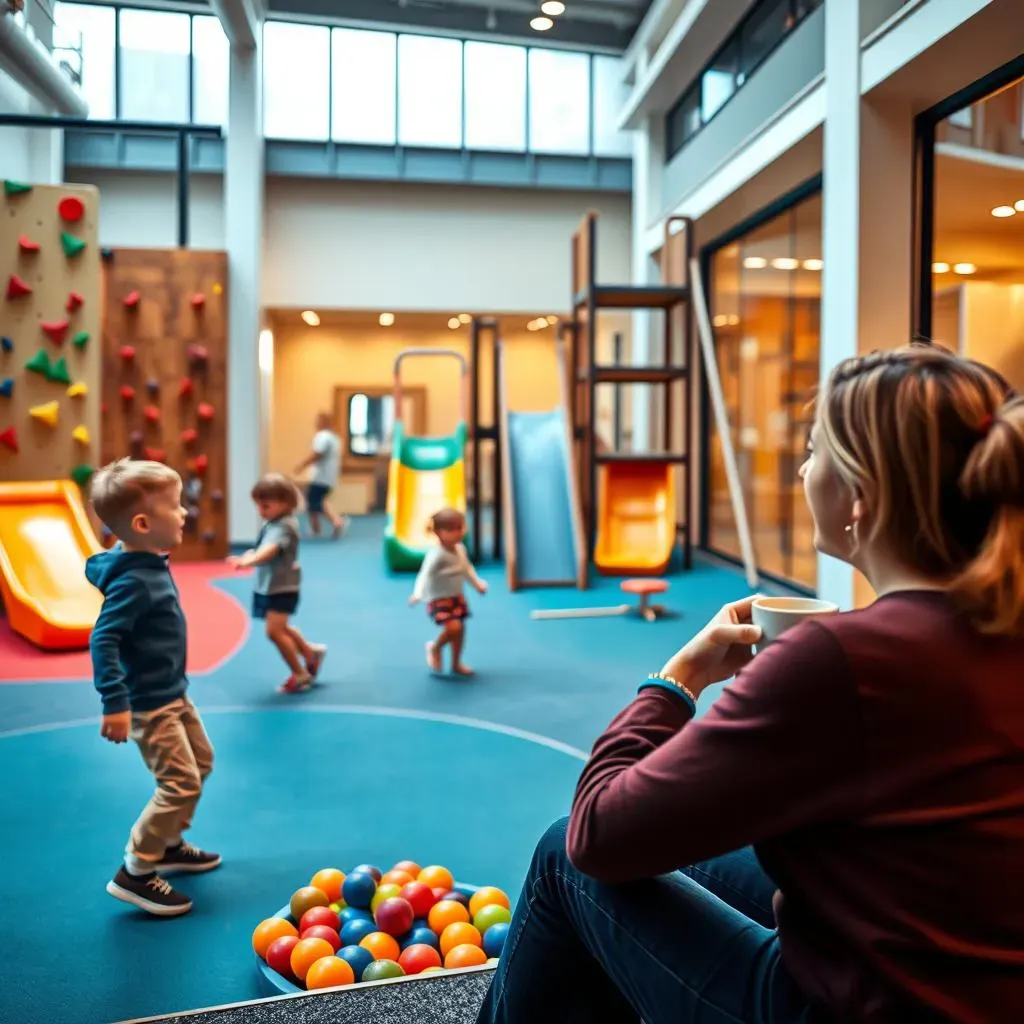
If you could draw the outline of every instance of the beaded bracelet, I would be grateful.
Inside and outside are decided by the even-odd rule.
[[[688,687],[678,680],[662,673],[652,673],[648,673],[648,679],[651,680],[669,684],[696,705],[696,697]]]

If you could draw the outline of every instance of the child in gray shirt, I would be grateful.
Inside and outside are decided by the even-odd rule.
[[[327,650],[324,644],[310,644],[290,621],[299,604],[301,569],[298,561],[299,529],[295,513],[300,500],[299,490],[281,474],[267,474],[257,482],[251,493],[263,522],[255,547],[243,555],[229,558],[229,563],[238,569],[255,567],[255,576],[252,612],[254,618],[266,620],[266,635],[274,643],[292,673],[279,690],[285,693],[295,693],[308,689],[319,672]]]
[[[466,520],[463,512],[446,507],[431,518],[430,530],[438,537],[438,546],[427,552],[416,580],[409,604],[426,601],[428,613],[443,630],[437,638],[426,645],[426,661],[432,672],[440,672],[442,667],[442,648],[451,647],[452,673],[470,677],[474,672],[460,660],[465,640],[465,621],[470,615],[463,593],[466,580],[482,595],[488,588],[477,574],[462,543],[466,530]]]

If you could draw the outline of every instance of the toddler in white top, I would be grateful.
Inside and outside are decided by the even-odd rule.
[[[461,659],[465,638],[465,620],[471,615],[464,594],[464,586],[467,581],[483,596],[488,588],[477,574],[462,542],[466,532],[465,515],[456,509],[446,508],[431,517],[430,529],[438,539],[438,546],[428,551],[416,579],[410,605],[426,600],[428,613],[443,630],[437,638],[426,645],[426,661],[432,672],[442,671],[442,650],[447,644],[451,649],[452,672],[463,677],[474,673]]]

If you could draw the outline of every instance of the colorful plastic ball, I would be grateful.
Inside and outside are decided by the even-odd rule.
[[[490,904],[480,908],[473,917],[473,924],[483,935],[493,926],[500,923],[509,923],[511,919],[511,913],[509,909],[499,904]]]
[[[370,951],[359,945],[346,945],[339,950],[337,955],[348,962],[353,970],[356,981],[360,981],[365,968],[375,959]]]
[[[316,961],[308,970],[305,981],[307,990],[314,990],[348,985],[354,983],[355,979],[353,968],[345,961],[336,956],[329,956]]]
[[[325,940],[331,945],[333,954],[341,948],[342,943],[338,932],[335,930],[325,925],[314,925],[300,932],[301,939],[312,938],[320,938]]]
[[[296,935],[289,935],[276,939],[269,947],[266,952],[266,961],[269,967],[284,977],[291,979],[293,975],[290,962],[292,952],[301,939]]]
[[[336,900],[330,904],[330,909],[339,914],[340,915],[341,911],[346,908],[347,904],[342,900]]]
[[[354,920],[359,920],[372,921],[372,914],[370,910],[345,906],[339,913],[339,917],[341,921],[342,925]]]
[[[410,875],[407,871],[392,869],[384,874],[381,879],[381,884],[397,885],[400,888],[410,882],[415,880],[415,876]]]
[[[273,942],[282,937],[291,936],[297,937],[299,933],[291,922],[284,918],[274,917],[262,921],[253,932],[252,941],[253,949],[259,957],[265,960],[268,949]]]
[[[368,909],[377,887],[376,881],[372,875],[362,871],[354,871],[347,876],[342,887],[342,894],[344,899],[349,906],[362,909]]]
[[[380,904],[388,899],[394,898],[400,896],[401,888],[398,884],[392,883],[382,883],[377,889],[370,903],[370,912],[375,913]]]
[[[381,959],[373,962],[365,969],[361,980],[364,982],[386,980],[404,976],[405,972],[399,963],[391,959]]]
[[[377,925],[371,920],[357,919],[348,922],[343,925],[340,935],[343,945],[358,945],[364,937],[377,931]]]
[[[375,960],[397,960],[400,952],[399,944],[393,936],[381,931],[374,931],[364,936],[358,944],[368,950],[373,956]]]
[[[511,907],[509,897],[499,888],[491,886],[483,886],[476,890],[469,898],[469,907],[471,914],[475,917],[479,910],[485,906],[494,905],[499,905],[507,909]]]
[[[429,925],[439,936],[448,925],[457,922],[468,922],[470,918],[468,909],[460,903],[450,900],[444,900],[434,905],[429,912],[428,917]]]
[[[303,915],[312,907],[321,906],[328,907],[330,902],[328,898],[321,890],[311,886],[306,886],[299,889],[292,895],[289,906],[292,918],[296,921],[300,921]]]
[[[408,901],[400,897],[385,899],[376,909],[375,922],[380,930],[395,937],[399,937],[409,932],[413,925],[415,917],[413,908]]]
[[[424,969],[421,973],[422,974],[438,972],[442,972],[444,967],[432,966]]]
[[[412,881],[402,887],[398,895],[410,903],[417,918],[425,918],[431,907],[438,901],[430,888],[423,883],[416,881]]]
[[[444,968],[451,969],[484,965],[487,960],[487,955],[481,947],[473,944],[462,944],[455,947],[448,952],[444,959]]]
[[[494,958],[500,957],[510,928],[510,923],[501,922],[491,925],[483,934],[483,948],[489,957]]]
[[[361,864],[354,868],[351,873],[353,874],[358,873],[369,874],[376,882],[380,882],[382,875],[381,870],[375,866],[367,864]]]
[[[330,901],[336,901],[340,899],[342,886],[345,879],[344,873],[335,868],[324,868],[314,874],[311,880],[310,885],[323,891]]]
[[[307,973],[314,963],[321,958],[333,956],[335,951],[331,944],[322,938],[313,937],[299,940],[292,950],[290,958],[290,964],[293,975],[301,981],[305,981]]]
[[[404,948],[399,957],[398,962],[407,975],[416,975],[431,967],[441,967],[442,963],[440,954],[433,946],[425,944],[414,944]]]
[[[443,886],[450,890],[454,887],[454,878],[450,871],[445,867],[438,865],[431,865],[421,869],[416,879],[433,888]]]
[[[447,897],[449,891],[444,887],[432,887],[431,891],[434,898],[435,902],[439,902]]]
[[[402,940],[401,947],[404,949],[411,945],[422,944],[430,945],[437,949],[439,945],[439,939],[435,932],[427,925],[422,924],[413,927],[412,931]]]
[[[413,879],[417,878],[422,868],[418,863],[410,860],[404,860],[394,864],[392,870],[399,870],[404,871],[411,875]]]
[[[478,929],[471,924],[464,922],[454,922],[446,927],[441,934],[439,945],[442,956],[446,956],[451,950],[460,945],[468,944],[480,946],[482,942],[482,937]]]
[[[340,916],[328,907],[319,906],[310,908],[302,916],[299,923],[299,934],[303,933],[310,927],[322,925],[337,931],[341,929],[341,921]]]
[[[442,900],[454,901],[460,903],[468,909],[470,904],[469,897],[464,893],[454,890],[448,890],[439,898]]]

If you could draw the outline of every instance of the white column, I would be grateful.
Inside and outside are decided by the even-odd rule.
[[[229,330],[228,373],[229,426],[228,431],[228,490],[229,536],[232,543],[251,543],[256,537],[257,519],[249,494],[262,469],[263,430],[259,357],[259,339],[261,328],[261,270],[264,199],[264,144],[262,128],[262,57],[259,43],[254,50],[241,50],[232,45],[230,57],[229,112],[226,136],[224,188],[226,247],[229,261],[228,302]]]

